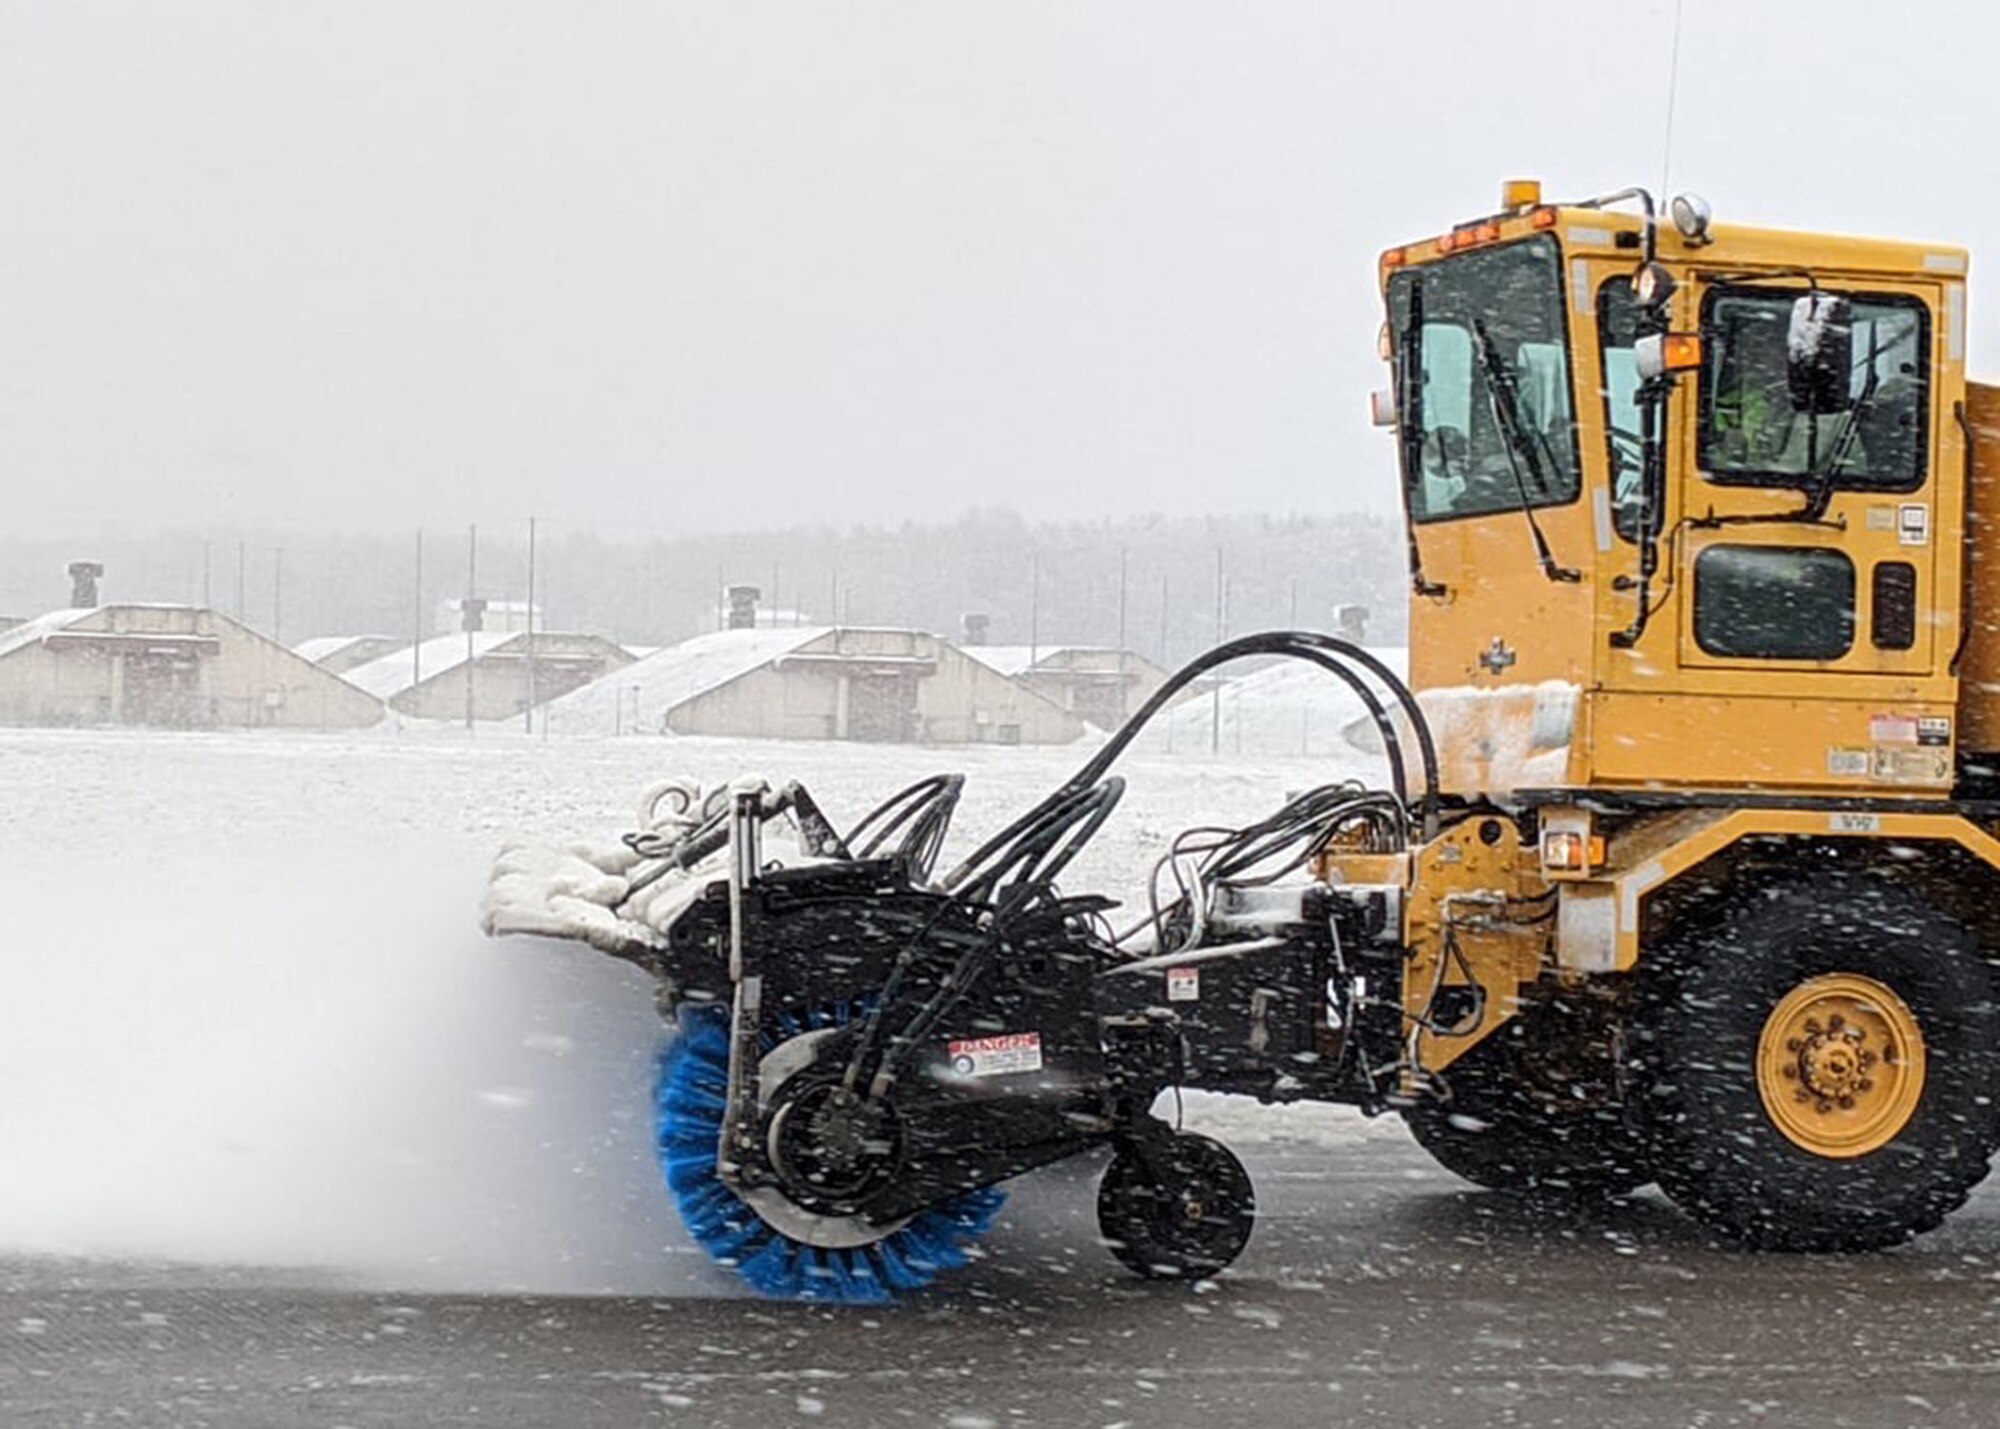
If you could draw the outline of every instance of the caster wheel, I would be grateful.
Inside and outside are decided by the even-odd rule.
[[[1150,1140],[1143,1150],[1135,1146],[1121,1147],[1099,1184],[1098,1209],[1099,1227],[1111,1251],[1130,1269],[1144,1278],[1195,1279],[1214,1275],[1234,1261],[1248,1243],[1255,1215],[1254,1190],[1243,1165],[1225,1146],[1207,1137],[1179,1132]]]

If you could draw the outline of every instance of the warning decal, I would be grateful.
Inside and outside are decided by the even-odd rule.
[[[1166,969],[1166,994],[1169,1002],[1188,1001],[1198,1001],[1200,997],[1200,970],[1198,966],[1183,966]]]
[[[981,1077],[1039,1071],[1043,1066],[1040,1035],[1030,1032],[951,1041],[948,1045],[951,1068],[961,1076]]]

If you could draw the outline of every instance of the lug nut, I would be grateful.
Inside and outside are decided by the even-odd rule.
[[[1781,1068],[1781,1076],[1787,1080],[1796,1080],[1799,1074],[1795,1065],[1787,1064]]]

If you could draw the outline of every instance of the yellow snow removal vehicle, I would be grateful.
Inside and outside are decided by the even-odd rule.
[[[962,781],[942,775],[906,789],[843,833],[798,784],[657,790],[621,844],[505,850],[486,903],[488,930],[576,937],[649,969],[677,1022],[656,1090],[659,1155],[695,1239],[766,1292],[871,1300],[926,1281],[993,1220],[1001,1183],[1029,1168],[1109,1145],[1098,1210],[1106,1241],[1139,1274],[1201,1276],[1228,1264],[1250,1236],[1253,1189],[1227,1149],[1154,1118],[1155,1098],[1179,1085],[1397,1111],[1441,1163],[1483,1185],[1573,1196],[1618,1194],[1652,1181],[1702,1222],[1755,1247],[1814,1250],[1884,1247],[1938,1224],[1985,1174],[1999,1135],[2000,624],[1976,614],[2000,609],[2000,391],[1967,383],[1964,249],[1730,227],[1685,195],[1663,217],[1643,190],[1548,205],[1533,183],[1508,183],[1501,208],[1381,256],[1387,387],[1373,404],[1399,452],[1412,590],[1407,685],[1355,644],[1292,631],[1233,640],[1182,670],[1072,778],[958,863],[936,871]],[[1305,659],[1347,683],[1367,709],[1389,766],[1383,788],[1328,782],[1243,829],[1191,829],[1160,857],[1147,909],[1121,924],[1110,900],[1059,888],[1059,878],[1119,800],[1112,766],[1143,724],[1199,675],[1248,654]]]
[[[1663,224],[1641,190],[1556,206],[1522,183],[1506,185],[1502,210],[1381,256],[1391,386],[1376,402],[1400,449],[1411,563],[1411,682],[1437,736],[1443,789],[1462,812],[1437,840],[1384,859],[1329,850],[1315,868],[1329,882],[1383,881],[1403,891],[1405,1054],[1397,1069],[1416,1136],[1446,1164],[1487,1185],[1659,1185],[1701,1220],[1757,1246],[1821,1249],[1885,1246],[1938,1223],[1985,1173],[1995,1145],[2000,1039],[1992,957],[2000,951],[2000,630],[1976,612],[2000,608],[2000,393],[1965,379],[1967,254],[1963,249],[1717,225],[1700,198],[1676,197]]]

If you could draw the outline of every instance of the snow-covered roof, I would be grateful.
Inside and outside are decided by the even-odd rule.
[[[397,638],[378,635],[334,635],[315,637],[305,640],[292,647],[295,654],[317,665],[356,644]],[[404,654],[408,654],[408,646],[404,645]]]
[[[0,658],[63,630],[96,613],[96,606],[53,611],[30,619],[19,625],[0,632]]]
[[[1095,648],[1055,644],[1032,645],[976,645],[959,647],[964,654],[997,673],[1010,677],[1017,677],[1035,667],[1071,650],[1085,650]]]
[[[620,706],[637,686],[638,709],[646,720],[654,720],[668,711],[828,635],[831,627],[730,629],[708,634],[662,650],[617,671],[614,675],[555,699],[547,707],[548,727],[554,732],[600,733],[617,725]]]
[[[340,677],[381,699],[388,700],[414,686],[412,646],[406,647],[344,672]],[[422,643],[415,663],[424,681],[464,665],[468,657],[468,636],[463,632],[432,637]],[[521,637],[518,632],[483,631],[470,634],[470,648],[473,658],[481,658],[499,646]]]

